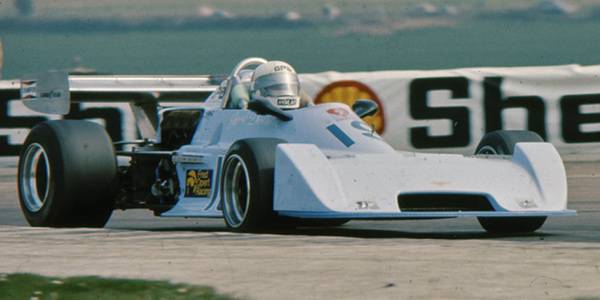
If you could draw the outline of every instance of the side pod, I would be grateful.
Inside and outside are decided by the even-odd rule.
[[[311,144],[279,144],[276,150],[275,182],[274,191],[274,211],[305,211],[318,212],[345,211],[350,207],[336,207],[341,203],[345,203],[346,199],[341,182],[328,159],[319,148]],[[328,199],[323,202],[319,199]]]

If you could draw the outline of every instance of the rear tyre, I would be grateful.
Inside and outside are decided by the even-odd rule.
[[[221,181],[222,185],[221,191],[222,211],[226,225],[230,230],[240,232],[253,232],[273,229],[276,224],[277,215],[273,210],[274,172],[275,150],[277,145],[284,142],[283,140],[255,138],[257,139],[247,139],[238,141],[232,145],[225,159]]]
[[[111,216],[114,206],[114,196],[117,180],[117,170],[116,159],[111,139],[102,126],[91,122],[74,120],[57,120],[38,124],[30,132],[21,150],[18,171],[18,188],[20,204],[25,217],[31,226],[58,227],[103,227]]]
[[[486,134],[476,148],[475,154],[488,155],[512,155],[514,152],[514,146],[519,142],[545,142],[537,133],[529,131],[495,131]],[[544,224],[546,217],[478,217],[479,224],[488,232],[493,233],[523,233],[534,232]]]

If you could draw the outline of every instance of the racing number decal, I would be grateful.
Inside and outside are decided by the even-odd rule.
[[[375,101],[378,104],[379,108],[378,112],[373,116],[364,118],[364,121],[369,124],[375,124],[376,132],[380,134],[384,132],[385,128],[384,109],[377,95],[366,85],[357,81],[347,80],[345,81],[336,81],[326,86],[319,92],[315,98],[315,104],[333,102],[340,102],[352,106],[356,100],[363,99],[367,99]]]
[[[210,197],[212,189],[212,178],[213,170],[186,170],[186,186],[185,197],[201,197],[205,198]]]
[[[349,147],[356,143],[338,127],[338,126],[334,124],[327,127],[327,129],[341,142],[347,147]]]

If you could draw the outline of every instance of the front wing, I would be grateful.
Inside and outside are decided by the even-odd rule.
[[[280,215],[305,218],[392,219],[415,218],[442,218],[464,216],[493,217],[575,215],[575,211],[567,210],[567,186],[565,169],[559,155],[551,144],[544,143],[517,143],[512,156],[469,156],[438,154],[420,154],[401,152],[396,154],[376,155],[363,154],[350,156],[328,157],[314,145],[304,144],[280,144],[276,152],[274,208]]]

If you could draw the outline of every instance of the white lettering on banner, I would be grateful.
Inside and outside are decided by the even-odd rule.
[[[597,76],[600,72],[600,66],[583,67],[576,65],[547,67],[497,68],[466,69],[427,71],[393,71],[350,73],[329,72],[316,74],[304,74],[300,76],[303,88],[311,95],[318,95],[336,82],[355,81],[368,87],[378,98],[385,111],[383,118],[387,125],[381,135],[398,150],[471,153],[486,132],[503,129],[525,129],[537,132],[544,139],[554,144],[561,153],[600,153],[600,80]],[[350,94],[338,90],[337,95],[349,98]],[[339,101],[351,104],[355,99],[342,99]]]

